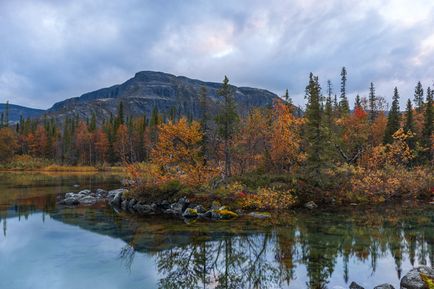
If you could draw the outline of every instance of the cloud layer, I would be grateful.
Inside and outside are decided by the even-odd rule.
[[[365,96],[371,80],[376,83],[378,93],[390,99],[394,86],[398,86],[403,99],[412,97],[415,84],[419,79],[426,86],[434,84],[434,4],[431,0],[409,1],[405,0],[359,1],[332,0],[328,1],[301,0],[285,1],[271,0],[229,1],[152,1],[130,0],[117,1],[89,0],[65,1],[21,1],[5,0],[0,2],[0,103],[8,99],[13,103],[43,108],[48,108],[55,102],[93,90],[125,81],[141,70],[156,70],[211,81],[221,81],[226,73],[233,84],[266,88],[281,95],[287,87],[297,104],[303,104],[303,94],[309,72],[317,74],[325,87],[326,79],[331,79],[335,87],[339,88],[339,73],[342,66],[346,66],[348,73],[348,90],[354,96],[357,92]]]

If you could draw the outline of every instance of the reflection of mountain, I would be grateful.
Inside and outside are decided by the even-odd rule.
[[[397,270],[395,284],[400,276],[403,262],[407,260],[412,264],[432,264],[434,255],[433,211],[418,209],[407,210],[400,208],[381,208],[381,211],[372,210],[368,212],[300,213],[280,216],[278,223],[272,226],[241,219],[236,222],[196,224],[187,225],[178,220],[170,220],[158,218],[139,218],[129,215],[119,215],[109,208],[101,208],[97,210],[90,208],[61,209],[48,207],[44,208],[53,219],[96,233],[122,239],[126,244],[119,254],[126,266],[131,266],[136,251],[149,254],[154,258],[161,276],[160,288],[282,288],[299,280],[295,279],[297,268],[302,267],[306,270],[308,288],[326,288],[333,272],[341,272],[345,281],[350,283],[349,276],[354,261],[361,261],[373,271],[381,274],[382,270]],[[36,206],[18,206],[7,211],[10,216],[16,208],[15,216],[23,216],[32,212]],[[379,259],[387,258],[395,262],[395,268],[378,267]]]

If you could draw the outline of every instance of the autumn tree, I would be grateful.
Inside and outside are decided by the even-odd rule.
[[[116,132],[116,140],[114,144],[114,149],[117,154],[122,162],[126,162],[129,161],[129,147],[130,149],[129,142],[129,137],[128,128],[125,124],[121,124],[118,128]]]
[[[218,131],[219,135],[223,140],[224,160],[225,165],[224,174],[224,180],[231,176],[231,143],[236,130],[236,125],[239,121],[239,117],[236,111],[236,104],[234,98],[234,94],[229,84],[229,79],[225,76],[223,83],[221,87],[218,91],[218,95],[223,98],[222,105],[219,113],[216,117],[216,123],[218,127]]]
[[[7,161],[14,156],[15,153],[18,148],[17,136],[15,132],[11,129],[7,127],[2,127],[4,128],[0,128],[0,161],[5,162],[3,161]]]
[[[400,118],[399,99],[399,95],[397,87],[394,87],[394,92],[392,104],[390,111],[389,110],[387,125],[385,130],[384,139],[384,143],[386,144],[390,143],[389,144],[393,142],[393,135],[400,127]]]
[[[151,161],[159,166],[163,168],[164,173],[168,179],[177,179],[184,183],[191,185],[198,185],[206,183],[213,175],[213,170],[205,166],[201,150],[202,135],[200,123],[196,121],[189,123],[184,116],[177,122],[170,122],[159,125],[158,143],[151,151]]]
[[[94,138],[96,161],[97,162],[103,163],[107,161],[107,156],[109,145],[107,134],[103,131],[104,130],[100,128],[96,130]]]
[[[300,151],[302,139],[301,138],[301,126],[304,120],[295,118],[292,112],[292,107],[283,103],[282,101],[278,100],[273,103],[273,110],[270,141],[270,157],[275,168],[279,171],[289,171],[291,168],[304,159],[304,154]]]

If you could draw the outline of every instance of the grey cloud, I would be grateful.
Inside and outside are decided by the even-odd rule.
[[[389,1],[276,1],[142,1],[136,0],[114,1],[16,1],[0,1],[0,35],[2,42],[0,49],[0,102],[8,99],[14,103],[46,108],[55,102],[92,90],[122,82],[141,70],[157,70],[212,81],[220,81],[226,73],[234,84],[262,87],[280,94],[288,87],[296,103],[303,103],[303,93],[309,71],[318,75],[324,84],[330,78],[338,89],[340,68],[345,65],[349,72],[348,88],[352,95],[358,93],[365,95],[370,82],[375,81],[379,92],[389,99],[394,85],[399,85],[403,97],[411,96],[415,84],[419,79],[426,85],[432,84],[434,69],[434,18],[414,19],[405,14],[405,0],[399,5]],[[434,12],[432,2],[422,3],[423,10]],[[394,19],[397,9],[409,23]]]

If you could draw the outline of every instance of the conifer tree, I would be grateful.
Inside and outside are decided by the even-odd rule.
[[[388,115],[387,125],[385,131],[383,142],[386,144],[389,144],[393,142],[393,135],[400,127],[400,121],[399,100],[399,95],[397,87],[395,87],[394,90],[394,94],[391,108]]]
[[[201,146],[202,144],[202,154],[204,158],[204,159],[205,164],[209,158],[208,148],[209,136],[209,119],[210,121],[207,93],[207,91],[205,87],[201,87],[199,93],[200,115],[201,115],[200,119],[201,131],[203,135],[202,141]]]
[[[406,109],[406,117],[404,126],[404,130],[407,134],[408,133],[410,132],[414,134],[415,132],[415,128],[413,114],[413,110],[412,103],[410,99],[408,99]],[[414,149],[415,147],[415,140],[414,135],[413,137],[409,137],[407,140],[407,144],[409,145],[410,149]]]
[[[422,109],[423,103],[423,95],[424,93],[422,85],[420,81],[419,81],[416,86],[415,89],[414,98],[413,102],[414,101],[416,109],[419,111]]]
[[[369,100],[368,98],[369,106],[369,122],[372,123],[375,121],[377,114],[377,99],[375,93],[375,87],[373,82],[371,82],[369,90]]]
[[[306,92],[307,104],[305,117],[306,117],[305,137],[307,142],[306,146],[307,160],[307,167],[310,174],[311,172],[314,182],[321,182],[322,169],[325,165],[326,156],[325,151],[326,138],[324,133],[322,121],[322,114],[320,102],[321,96],[321,88],[317,77],[310,73],[308,86],[306,88]]]
[[[236,111],[236,106],[234,98],[233,92],[229,84],[229,79],[225,76],[223,83],[217,94],[223,97],[223,101],[221,110],[216,117],[216,122],[218,129],[219,135],[223,138],[224,144],[224,151],[225,163],[224,176],[225,180],[231,176],[231,154],[230,145],[236,129],[236,125],[239,120],[239,117]]]
[[[424,124],[422,132],[422,137],[421,141],[423,149],[425,150],[424,157],[425,160],[431,160],[433,159],[432,150],[432,145],[433,123],[433,100],[434,90],[430,90],[430,94],[427,94],[425,107],[424,120]]]
[[[357,94],[355,100],[354,108],[356,109],[357,108],[362,108],[361,99],[359,95],[360,94]]]
[[[349,105],[348,100],[346,94],[346,86],[347,76],[347,72],[345,67],[343,67],[341,73],[341,92],[339,104],[340,112],[342,115],[348,114],[349,110]]]

